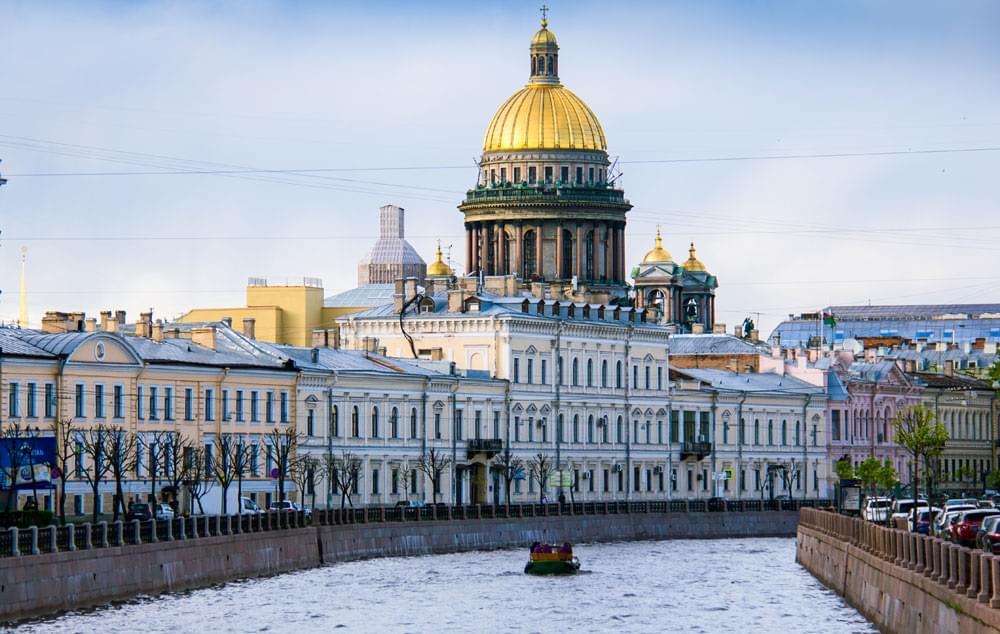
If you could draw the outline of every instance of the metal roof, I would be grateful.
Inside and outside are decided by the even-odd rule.
[[[392,303],[394,296],[394,284],[366,284],[325,298],[323,306],[329,308],[352,307],[375,307]]]
[[[41,348],[30,343],[24,339],[24,335],[34,332],[18,329],[0,327],[0,354],[5,355],[13,355],[46,358],[54,358],[55,355]]]
[[[680,369],[671,367],[671,372],[676,374],[685,375],[707,384],[713,388],[728,391],[789,393],[798,395],[809,394],[814,395],[826,393],[824,388],[806,382],[791,376],[768,372],[762,373],[743,373],[739,374],[725,370],[709,369]]]
[[[767,350],[760,346],[731,335],[723,334],[673,334],[669,339],[670,352],[671,356],[684,355],[717,355],[724,354],[729,355],[734,354],[755,355]]]

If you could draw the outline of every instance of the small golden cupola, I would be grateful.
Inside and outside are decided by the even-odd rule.
[[[646,253],[646,254],[642,261],[642,264],[650,264],[667,263],[673,261],[670,253],[663,248],[661,235],[659,226],[657,227],[654,248]]]
[[[706,267],[696,256],[696,250],[693,242],[690,242],[689,257],[683,266],[686,271],[693,272],[706,272]]]
[[[452,269],[443,260],[443,254],[439,240],[438,242],[435,261],[428,265],[427,270],[427,277],[451,277],[453,273]]]

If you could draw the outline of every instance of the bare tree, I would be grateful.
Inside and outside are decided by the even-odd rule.
[[[58,512],[61,523],[65,523],[65,513],[66,481],[69,476],[70,462],[76,455],[75,431],[72,426],[72,419],[55,419],[49,424],[56,441],[55,455],[56,467],[60,480],[58,502]]]
[[[17,489],[17,480],[22,468],[26,466],[29,458],[22,450],[22,446],[30,434],[30,429],[17,422],[8,422],[0,431],[0,451],[4,457],[3,464],[2,480],[8,491],[5,508],[6,512],[16,511]]]
[[[508,506],[511,502],[511,487],[513,482],[519,474],[523,475],[525,465],[523,460],[512,453],[507,446],[504,451],[493,458],[491,462],[491,467],[495,473],[499,474],[504,481],[505,499]]]
[[[251,463],[251,459],[252,449],[251,445],[247,444],[243,436],[237,436],[231,444],[230,459],[237,483],[237,502],[240,506],[238,512],[242,513],[242,502],[241,504],[244,477],[249,471]]]
[[[201,500],[215,485],[216,480],[212,471],[211,460],[204,448],[199,446],[190,451],[191,463],[188,471],[189,477],[186,482],[192,497],[193,502],[197,502],[199,514],[204,514]]]
[[[227,502],[228,490],[232,483],[237,478],[232,458],[233,446],[237,444],[235,438],[228,434],[221,434],[215,437],[214,446],[214,458],[207,457],[213,474],[221,489],[222,508],[222,515],[228,514]]]
[[[83,447],[87,462],[83,470],[84,476],[91,488],[93,504],[92,516],[94,524],[98,520],[100,492],[100,484],[105,481],[110,471],[112,462],[107,453],[107,437],[111,432],[107,426],[102,423],[88,430],[82,435]]]
[[[150,491],[153,503],[157,502],[156,486],[161,476],[166,480],[166,453],[170,440],[171,432],[163,431],[156,431],[145,434],[145,447],[147,458],[147,469],[150,480]]]
[[[292,463],[297,452],[299,437],[293,426],[287,426],[283,429],[276,426],[268,435],[268,446],[275,460],[275,467],[277,474],[279,501],[285,499],[285,482],[288,477]]]
[[[107,429],[107,434],[105,438],[105,454],[109,462],[110,473],[115,483],[115,494],[113,516],[113,521],[118,521],[121,513],[125,512],[124,488],[123,484],[130,472],[134,472],[136,465],[137,438],[134,434],[120,426],[112,426]]]
[[[305,496],[310,484],[314,483],[314,475],[319,464],[315,457],[309,454],[304,454],[295,458],[292,462],[289,472],[289,477],[295,485],[299,492],[300,505],[305,508]],[[313,497],[315,497],[315,490],[313,487]]]
[[[552,458],[546,454],[540,452],[528,460],[527,464],[530,476],[539,484],[539,501],[544,503],[546,487],[550,475],[554,470],[554,464]]]
[[[416,462],[417,469],[424,473],[431,480],[432,488],[432,498],[434,503],[437,503],[440,492],[441,476],[445,469],[449,468],[452,463],[451,457],[444,452],[432,447],[425,452]]]
[[[194,446],[194,440],[178,432],[171,432],[164,438],[163,469],[163,478],[173,490],[178,506],[175,511],[179,512],[179,501],[181,488],[185,480],[189,479],[189,471],[191,467],[190,453]]]
[[[334,461],[331,472],[328,476],[341,497],[341,509],[344,509],[347,502],[351,502],[352,507],[351,495],[358,489],[362,475],[363,467],[362,461],[352,453],[346,451]]]
[[[398,466],[396,470],[397,485],[402,487],[402,491],[401,495],[404,500],[408,500],[410,494],[416,492],[414,487],[416,476],[419,470],[413,465],[407,461],[403,461]]]

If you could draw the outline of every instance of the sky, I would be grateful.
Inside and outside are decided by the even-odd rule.
[[[377,208],[390,202],[406,208],[407,237],[429,263],[437,239],[463,260],[463,219],[456,207],[475,180],[483,133],[496,107],[527,81],[529,39],[538,27],[539,3],[0,2],[0,173],[10,181],[0,191],[0,321],[17,319],[21,248],[26,246],[30,323],[36,326],[46,310],[126,310],[131,322],[142,309],[168,319],[195,307],[242,306],[248,276],[286,284],[317,276],[330,294],[356,286],[356,265],[377,235]],[[993,2],[552,2],[548,20],[560,43],[560,79],[599,115],[630,203],[626,241],[630,267],[651,248],[657,224],[675,261],[686,260],[689,241],[718,280],[717,313],[729,330],[751,315],[766,334],[786,316],[837,304],[1000,302],[1000,216],[997,209],[1000,162],[1000,4]]]

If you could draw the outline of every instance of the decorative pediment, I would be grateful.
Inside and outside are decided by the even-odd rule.
[[[524,411],[524,409],[520,403],[518,403],[513,406],[512,411],[515,413],[520,413]]]
[[[540,413],[543,415],[547,416],[551,411],[551,409],[547,403],[540,408]]]
[[[99,363],[132,365],[141,366],[142,362],[131,346],[117,337],[108,334],[100,333],[79,339],[75,347],[67,356],[67,363],[86,363],[90,364]]]
[[[537,407],[534,403],[530,403],[528,407],[527,408],[527,412],[530,413],[534,413],[537,411]]]
[[[537,349],[532,345],[529,345],[527,349],[525,350],[525,354],[532,354],[532,355],[537,353]]]

